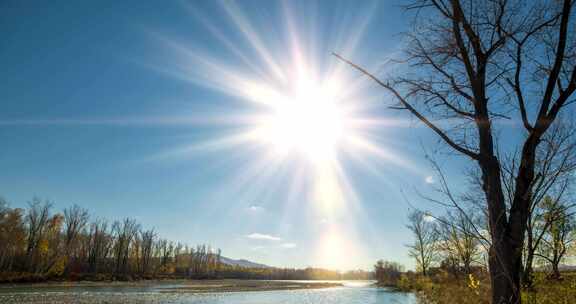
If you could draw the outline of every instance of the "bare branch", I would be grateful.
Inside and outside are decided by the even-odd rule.
[[[468,156],[473,159],[477,159],[479,158],[478,154],[461,146],[457,144],[451,139],[441,130],[420,113],[413,107],[400,95],[398,91],[388,84],[383,82],[375,76],[363,68],[357,65],[337,54],[333,53],[334,56],[348,64],[362,73],[372,79],[381,86],[385,88],[391,92],[399,101],[403,106],[421,121],[429,127],[435,132],[449,145],[456,150]]]

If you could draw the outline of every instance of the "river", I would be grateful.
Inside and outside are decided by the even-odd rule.
[[[316,289],[265,291],[205,293],[176,292],[171,289],[174,285],[160,284],[156,285],[133,287],[128,286],[118,287],[105,286],[93,287],[45,287],[24,287],[4,288],[0,289],[0,303],[112,303],[168,303],[191,304],[325,304],[416,304],[416,299],[413,294],[396,292],[385,289],[372,287],[369,283],[351,281],[343,283],[343,287]]]

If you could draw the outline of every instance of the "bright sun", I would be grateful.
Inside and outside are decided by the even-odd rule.
[[[231,176],[213,201],[222,201],[222,208],[233,210],[228,204],[232,200],[240,207],[246,200],[281,205],[282,216],[279,228],[292,227],[291,219],[304,218],[310,229],[310,245],[314,243],[316,264],[332,268],[345,268],[351,264],[349,256],[362,254],[361,236],[356,231],[356,219],[364,219],[361,199],[347,170],[365,168],[376,176],[383,176],[379,168],[373,168],[371,161],[384,161],[407,168],[410,164],[387,149],[388,138],[383,133],[396,123],[380,118],[380,96],[371,94],[371,83],[330,54],[332,49],[348,57],[359,58],[364,52],[356,54],[356,47],[363,39],[363,31],[369,24],[371,9],[350,20],[352,25],[325,37],[320,37],[324,32],[314,28],[314,24],[298,17],[297,10],[283,3],[278,22],[286,26],[281,31],[272,31],[264,24],[255,24],[235,1],[221,2],[230,22],[202,18],[210,34],[206,39],[214,39],[209,48],[202,48],[203,43],[184,44],[180,41],[158,36],[174,56],[165,56],[174,59],[172,69],[163,64],[156,67],[159,71],[214,91],[214,95],[203,91],[198,96],[216,98],[213,110],[207,102],[204,113],[204,102],[194,100],[194,105],[202,103],[201,111],[191,118],[182,121],[202,124],[202,130],[192,136],[209,140],[191,143],[182,149],[166,153],[167,157],[203,152],[225,153],[215,157],[217,164],[230,171]],[[204,123],[215,128],[204,134]],[[201,16],[200,12],[193,9],[194,16]],[[226,36],[228,24],[232,32]],[[215,44],[221,47],[214,51]]]
[[[334,81],[316,82],[306,76],[298,79],[292,89],[285,94],[280,94],[276,92],[267,95],[266,103],[270,112],[259,120],[257,131],[257,140],[272,145],[275,151],[282,154],[295,153],[315,161],[331,158],[336,151],[338,146],[345,136],[347,116],[338,94],[338,83]]]

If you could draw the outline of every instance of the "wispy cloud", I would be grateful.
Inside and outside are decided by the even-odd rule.
[[[425,182],[429,184],[433,184],[435,181],[433,176],[428,176],[425,178]]]
[[[253,233],[245,236],[247,238],[255,240],[260,240],[275,241],[279,241],[282,239],[279,237],[267,234],[257,233]]]
[[[297,244],[293,243],[284,243],[280,245],[283,248],[289,249],[296,248],[297,246]]]
[[[233,123],[241,122],[247,118],[222,117],[220,114],[218,118],[208,117],[173,116],[136,117],[122,117],[100,118],[85,118],[81,119],[71,118],[58,118],[36,119],[22,119],[0,120],[0,125],[9,126],[19,126],[23,125],[36,126],[54,125],[59,126],[93,125],[116,126],[168,126],[181,125],[185,126],[190,125],[207,125],[217,123]]]
[[[264,211],[264,208],[258,205],[252,205],[248,207],[249,212],[250,211],[257,212]]]

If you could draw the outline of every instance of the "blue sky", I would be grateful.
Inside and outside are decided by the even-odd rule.
[[[369,268],[378,259],[396,260],[412,267],[405,245],[412,239],[405,226],[408,207],[400,191],[422,208],[434,208],[418,201],[413,189],[425,192],[432,190],[431,170],[424,158],[424,150],[437,148],[436,137],[416,123],[409,123],[409,115],[386,109],[386,94],[346,66],[341,69],[341,87],[358,86],[351,101],[357,115],[386,122],[363,133],[375,147],[389,152],[385,156],[364,152],[338,151],[337,166],[324,175],[341,174],[335,180],[344,196],[338,206],[320,207],[313,197],[316,170],[303,155],[287,152],[281,161],[268,161],[269,145],[258,143],[229,141],[254,125],[245,118],[263,111],[263,106],[245,99],[253,91],[238,92],[244,78],[265,86],[290,83],[290,76],[280,82],[276,71],[291,71],[296,44],[306,62],[305,67],[323,77],[342,66],[330,53],[339,52],[376,71],[386,59],[399,51],[402,31],[408,30],[408,19],[396,1],[361,2],[349,1],[249,1],[229,2],[207,1],[60,1],[40,2],[3,1],[0,10],[0,26],[3,38],[0,45],[0,194],[15,206],[24,206],[34,195],[54,201],[56,211],[75,203],[88,208],[93,216],[114,219],[133,216],[146,227],[155,227],[161,236],[191,244],[206,243],[222,249],[224,256],[249,259],[275,266],[322,266],[342,269]],[[461,172],[466,160],[454,156],[444,163],[448,174]]]

